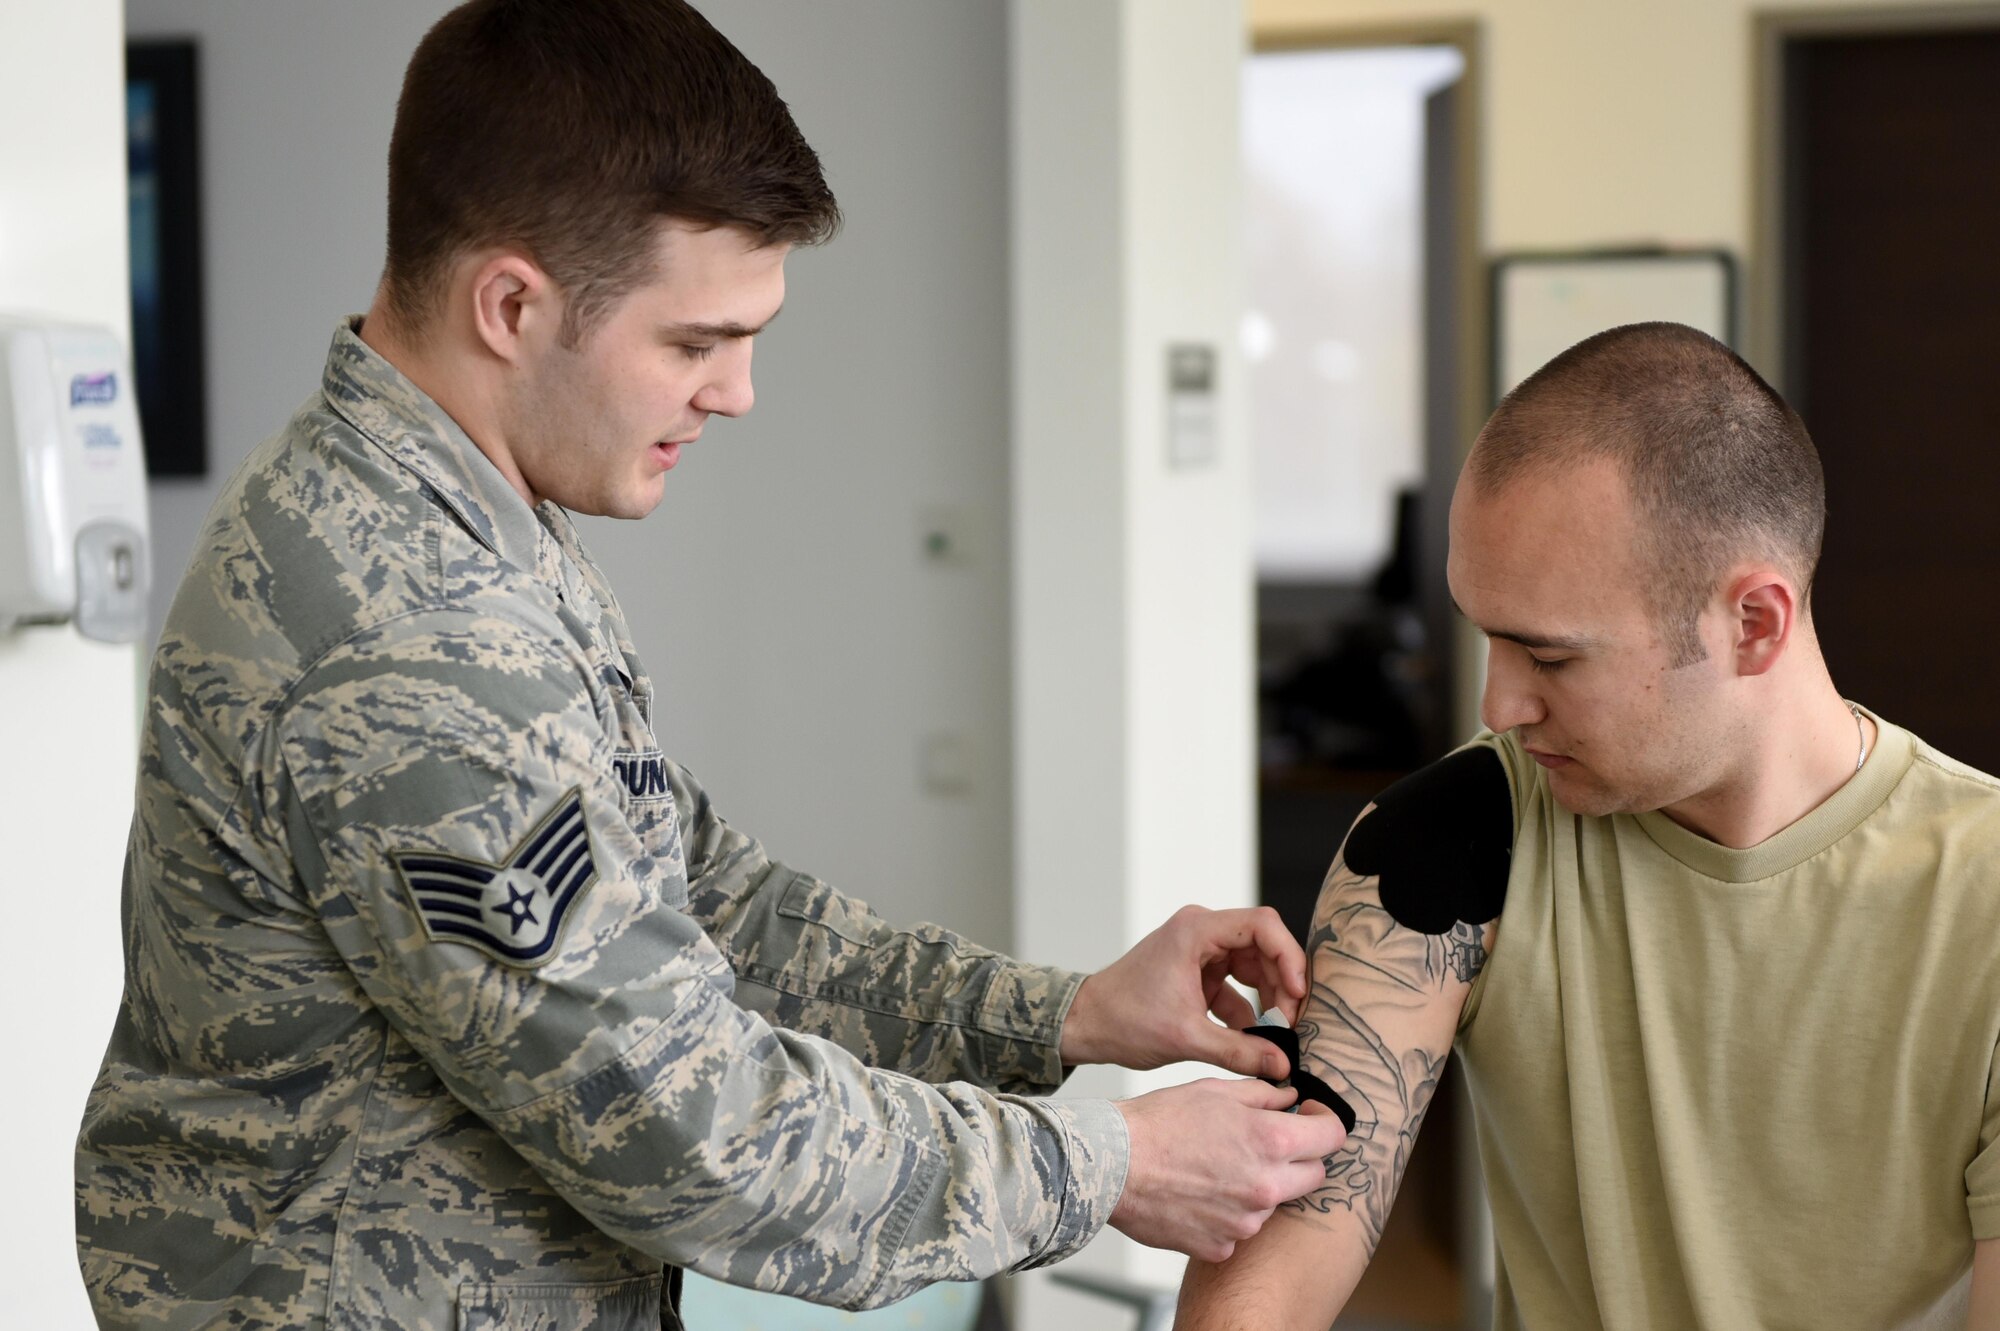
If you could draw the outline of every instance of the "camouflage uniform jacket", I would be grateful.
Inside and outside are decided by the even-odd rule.
[[[615,601],[561,509],[528,507],[444,412],[361,342],[351,323],[337,330],[320,393],[231,480],[205,527],[154,658],[124,896],[125,995],[78,1142],[76,1197],[80,1265],[104,1325],[256,1328],[677,1327],[669,1266],[844,1307],[883,1304],[935,1280],[965,1280],[1057,1260],[1093,1237],[1120,1195],[1128,1149],[1122,1118],[1107,1101],[1022,1099],[1059,1084],[1058,1031],[1080,976],[1010,961],[932,926],[899,931],[727,826],[651,735],[652,694]]]

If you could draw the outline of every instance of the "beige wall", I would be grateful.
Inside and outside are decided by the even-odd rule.
[[[1293,45],[1321,32],[1348,43],[1379,31],[1387,42],[1469,21],[1478,25],[1479,234],[1484,256],[1507,251],[1649,244],[1723,246],[1741,261],[1744,304],[1743,351],[1761,370],[1773,372],[1775,338],[1758,239],[1758,16],[1771,13],[1829,19],[1877,13],[1904,18],[2000,14],[1993,0],[1839,0],[1776,6],[1748,0],[1244,0],[1253,41]],[[1462,733],[1475,726],[1485,649],[1468,627],[1461,643],[1456,715]],[[1487,355],[1483,331],[1468,342],[1477,345],[1475,366]]]
[[[1740,0],[1479,0],[1441,4],[1431,0],[1247,0],[1253,30],[1259,37],[1293,35],[1328,26],[1348,27],[1477,18],[1485,31],[1484,238],[1489,250],[1597,245],[1633,241],[1721,244],[1749,259],[1753,224],[1753,80],[1755,15],[1773,8]],[[1836,0],[1825,4],[1783,6],[1787,13],[1953,8],[1928,0]]]

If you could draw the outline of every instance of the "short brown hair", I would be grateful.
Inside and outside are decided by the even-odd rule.
[[[831,237],[841,217],[818,161],[770,80],[683,0],[472,0],[446,14],[421,41],[406,71],[390,146],[388,242],[383,289],[393,317],[416,332],[438,311],[450,263],[471,249],[492,244],[519,244],[564,289],[567,297],[563,338],[580,341],[614,301],[652,276],[658,224],[664,219],[739,228],[762,244],[813,244]]]
[[[1801,419],[1751,367],[1725,345],[1695,329],[1673,323],[1641,323],[1600,332],[1559,355],[1509,393],[1485,425],[1466,464],[1465,476],[1489,494],[1523,473],[1604,458],[1619,465],[1642,523],[1639,544],[1652,608],[1669,634],[1677,665],[1701,660],[1698,617],[1730,562],[1753,552],[1779,564],[1798,582],[1802,603],[1809,595],[1825,527],[1825,488],[1820,459]]]

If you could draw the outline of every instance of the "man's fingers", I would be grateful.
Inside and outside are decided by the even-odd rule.
[[[1306,991],[1307,959],[1301,947],[1276,911],[1267,906],[1249,910],[1250,946],[1265,959],[1275,990],[1301,998]]]
[[[1191,1032],[1187,1042],[1188,1056],[1246,1077],[1286,1078],[1291,1070],[1284,1053],[1269,1041],[1209,1022],[1203,1019],[1200,1031]]]
[[[1250,1109],[1275,1111],[1290,1108],[1297,1101],[1297,1092],[1289,1087],[1273,1086],[1259,1080],[1245,1080],[1231,1081],[1218,1079],[1212,1083]]]
[[[1339,1117],[1315,1102],[1305,1102],[1297,1115],[1287,1115],[1289,1130],[1282,1143],[1287,1159],[1294,1161],[1319,1161],[1341,1150],[1347,1144],[1348,1134]]]
[[[1255,1023],[1256,1013],[1247,1000],[1232,986],[1225,982],[1217,985],[1209,1003],[1209,1011],[1226,1027],[1239,1028]]]
[[[1284,1016],[1287,1025],[1296,1026],[1304,999],[1287,994],[1281,994],[1267,1006],[1274,1008]]]
[[[1233,950],[1226,959],[1227,974],[1239,983],[1257,990],[1259,1009],[1274,1009],[1284,1014],[1288,1025],[1295,1022],[1303,1000],[1291,992],[1289,983],[1284,979],[1284,963],[1251,947]],[[1230,1022],[1234,1025],[1248,1024]]]
[[[1265,907],[1252,910],[1252,928],[1257,950],[1270,960],[1284,991],[1296,996],[1305,994],[1306,959],[1302,948],[1275,910]]]
[[[1309,1195],[1325,1185],[1326,1179],[1325,1167],[1321,1160],[1288,1164],[1279,1174],[1284,1188],[1284,1198],[1288,1201]]]
[[[1266,906],[1216,911],[1200,918],[1203,931],[1210,946],[1225,952],[1251,947],[1274,961],[1284,990],[1298,997],[1305,994],[1306,961],[1303,951],[1275,910]]]

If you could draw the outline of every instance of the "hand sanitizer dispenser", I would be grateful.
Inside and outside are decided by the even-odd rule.
[[[0,315],[0,632],[29,623],[71,620],[86,637],[115,642],[135,642],[144,630],[149,579],[149,553],[144,460],[130,368],[118,338],[106,329]]]

